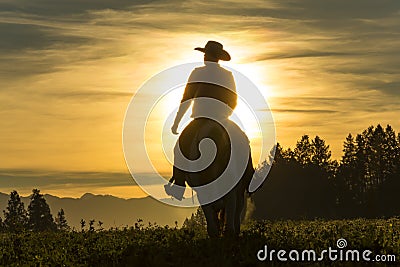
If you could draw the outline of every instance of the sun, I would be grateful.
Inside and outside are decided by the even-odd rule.
[[[238,124],[246,134],[250,140],[257,138],[260,138],[260,129],[258,121],[253,111],[252,110],[245,101],[240,98],[239,97],[238,102],[238,103],[231,117],[231,120]]]
[[[161,128],[165,128],[165,125],[162,123],[171,122],[171,118],[176,112],[179,105],[184,91],[184,87],[182,86],[172,90],[167,94],[160,98],[158,102],[154,107],[151,118],[153,118],[158,122],[157,127]],[[256,138],[260,138],[260,130],[259,123],[255,114],[252,108],[239,95],[237,105],[234,110],[231,119],[238,124],[251,140]],[[190,108],[186,113],[184,118],[181,122],[180,129],[182,129],[189,123],[191,110]]]
[[[226,66],[231,68],[239,72],[248,78],[251,82],[255,84],[255,85],[266,99],[272,96],[271,88],[265,84],[265,81],[261,80],[268,75],[265,72],[265,68],[263,68],[255,63],[238,64],[229,62],[230,63],[226,63]]]
[[[177,140],[178,136],[172,134],[170,130],[184,90],[183,86],[169,91],[169,92],[158,100],[149,116],[146,128],[146,144],[147,150],[155,168],[161,173],[169,172],[173,163],[173,148]],[[262,140],[262,131],[256,116],[250,106],[238,95],[238,103],[230,118],[233,121],[245,132],[250,141],[254,162],[258,162],[261,155],[260,151]],[[190,116],[191,112],[191,107],[186,113],[181,122],[178,131],[181,132],[188,125],[191,120]],[[162,146],[158,140],[162,139]]]
[[[185,84],[181,84],[180,86],[173,88],[159,98],[148,117],[145,131],[147,152],[152,160],[154,168],[163,173],[170,171],[173,161],[173,149],[178,137],[171,132],[171,127],[185,89]],[[257,66],[250,64],[233,64],[225,65],[221,61],[221,66],[231,70],[233,74],[237,86],[238,98],[237,104],[230,119],[236,123],[246,134],[249,139],[252,150],[253,162],[258,163],[262,154],[261,149],[263,145],[263,130],[259,116],[256,117],[257,107],[249,105],[241,95],[245,89],[249,89],[239,77],[244,76],[254,84],[259,90],[266,100],[268,91],[265,86],[261,87],[261,81],[256,79],[262,72]],[[178,131],[181,132],[188,125],[191,120],[190,116],[191,112],[191,107],[186,113],[179,126]]]

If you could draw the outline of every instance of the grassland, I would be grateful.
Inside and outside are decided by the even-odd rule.
[[[257,252],[266,245],[271,249],[284,249],[288,251],[292,250],[313,249],[318,253],[330,247],[338,249],[336,243],[338,239],[343,238],[347,240],[347,245],[344,249],[370,250],[375,255],[396,255],[396,260],[400,261],[400,219],[395,217],[390,219],[364,219],[328,221],[324,220],[300,221],[270,221],[254,222],[244,225],[239,238],[223,239],[207,239],[205,228],[199,227],[192,229],[163,227],[155,225],[145,225],[138,223],[134,226],[120,229],[84,231],[54,232],[44,232],[2,233],[0,241],[0,264],[6,266],[185,266],[242,266],[281,265],[286,263],[279,262],[275,257],[273,262],[267,260],[262,262],[257,259]],[[310,265],[355,265],[356,263],[337,261],[333,262],[326,260]],[[387,261],[386,265],[397,265]],[[360,267],[366,262],[360,262]],[[293,266],[293,261],[288,264]]]

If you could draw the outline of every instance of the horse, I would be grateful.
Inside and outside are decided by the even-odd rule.
[[[196,118],[183,131],[179,140],[179,150],[180,148],[184,157],[192,161],[198,159],[201,155],[199,148],[200,142],[207,138],[212,139],[216,147],[216,154],[212,163],[205,169],[198,171],[186,171],[178,175],[174,175],[179,181],[179,177],[183,177],[189,186],[193,188],[196,192],[199,199],[203,198],[205,193],[197,189],[202,186],[207,185],[218,179],[228,166],[232,155],[232,141],[225,127],[218,122],[207,118]],[[238,141],[247,146],[249,153],[245,168],[240,177],[235,177],[237,181],[236,185],[224,195],[217,199],[209,203],[200,202],[203,211],[207,222],[207,231],[209,236],[214,238],[222,235],[227,236],[238,236],[240,232],[241,215],[245,205],[245,193],[253,176],[254,172],[250,150],[249,142],[245,134],[234,122],[229,120],[224,122],[240,137]],[[185,182],[181,180],[176,183],[181,185]]]

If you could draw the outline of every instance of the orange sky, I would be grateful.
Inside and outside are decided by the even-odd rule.
[[[330,145],[334,158],[340,159],[343,142],[348,133],[357,134],[370,125],[391,124],[396,131],[400,129],[399,115],[400,85],[399,65],[400,29],[399,3],[391,0],[385,6],[378,1],[357,1],[359,5],[342,0],[323,4],[318,1],[238,1],[204,2],[200,4],[196,1],[143,3],[132,5],[129,1],[111,4],[104,1],[82,3],[63,1],[56,5],[47,0],[37,3],[25,1],[5,1],[0,4],[0,118],[0,169],[63,172],[127,172],[122,151],[122,125],[126,108],[132,96],[142,83],[155,74],[174,65],[202,60],[202,54],[192,49],[211,39],[221,41],[232,56],[232,61],[225,64],[248,76],[262,91],[273,111],[276,125],[277,139],[284,147],[293,147],[302,134],[318,135]],[[129,185],[82,185],[82,190],[61,190],[69,182],[66,177],[64,183],[43,185],[50,192],[61,195],[77,195],[86,190],[103,193],[108,192],[122,196],[138,196],[137,191],[129,189],[126,194],[121,187]],[[10,190],[15,185],[2,181],[0,191]],[[22,183],[18,188],[29,191]]]

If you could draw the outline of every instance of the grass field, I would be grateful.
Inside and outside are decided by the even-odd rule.
[[[395,255],[396,260],[400,260],[400,219],[396,218],[386,219],[380,219],[368,220],[364,219],[327,221],[323,220],[303,221],[266,221],[249,223],[243,227],[240,237],[236,239],[207,239],[205,229],[200,228],[194,229],[181,229],[149,225],[137,224],[133,227],[120,229],[77,232],[48,232],[38,233],[28,232],[16,234],[2,233],[0,243],[0,264],[6,266],[119,266],[250,266],[271,265],[270,259],[259,261],[256,254],[267,245],[269,250],[273,249],[277,250],[315,250],[318,257],[323,249],[333,248],[337,249],[337,240],[341,238],[346,239],[347,245],[343,250],[347,249],[368,250],[372,251],[371,260],[376,255]],[[326,257],[323,261],[315,263],[304,262],[301,264],[323,266],[331,263]],[[332,264],[352,266],[356,263],[337,260]],[[277,260],[276,253],[272,264],[276,266],[285,264]],[[385,265],[397,265],[387,261]],[[294,265],[289,260],[288,265]],[[365,262],[360,261],[360,267]]]

